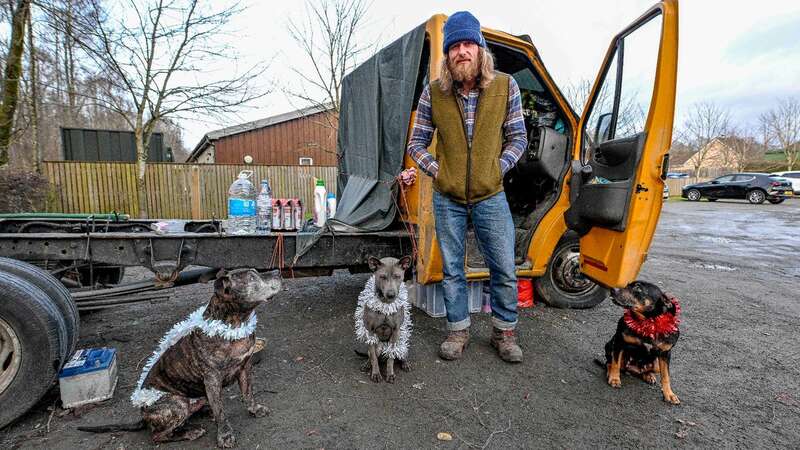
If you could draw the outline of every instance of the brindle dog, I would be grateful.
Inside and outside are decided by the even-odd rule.
[[[677,300],[666,294],[656,285],[642,281],[635,281],[621,289],[612,289],[611,298],[614,303],[626,309],[625,315],[619,320],[616,332],[610,341],[605,345],[607,377],[608,384],[616,388],[621,387],[620,372],[624,370],[650,384],[655,384],[657,380],[656,375],[660,373],[662,394],[665,401],[674,404],[680,403],[676,394],[672,391],[669,367],[672,349],[677,342],[680,334],[678,329],[679,317],[679,306]]]
[[[226,449],[235,445],[233,430],[223,410],[222,389],[237,381],[248,412],[255,417],[265,417],[269,412],[268,408],[255,402],[252,390],[252,355],[258,350],[254,334],[233,340],[218,336],[210,336],[200,328],[195,328],[163,353],[154,364],[145,379],[142,387],[160,391],[164,393],[155,403],[141,408],[142,418],[138,423],[95,427],[79,427],[81,431],[104,432],[141,429],[149,425],[154,443],[196,439],[205,433],[204,428],[184,426],[187,418],[207,405],[211,407],[217,426],[217,445]],[[219,321],[232,328],[236,328],[246,323],[256,307],[265,302],[279,292],[282,286],[279,270],[263,275],[252,269],[240,269],[227,272],[223,269],[218,273],[214,286],[215,292],[203,314],[203,319]]]

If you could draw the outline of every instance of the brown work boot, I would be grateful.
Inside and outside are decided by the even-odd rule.
[[[454,331],[450,331],[445,341],[440,346],[439,355],[442,359],[449,360],[455,360],[461,358],[465,349],[468,345],[469,341],[469,329]]]
[[[521,349],[516,342],[516,338],[513,330],[502,330],[495,328],[493,328],[491,344],[497,351],[501,359],[507,362],[514,363],[522,362],[523,358],[523,354]]]

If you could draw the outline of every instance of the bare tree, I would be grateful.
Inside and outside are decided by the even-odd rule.
[[[32,14],[29,14],[27,23],[28,29],[28,39],[29,59],[28,63],[29,75],[29,84],[30,86],[28,96],[29,111],[31,128],[31,141],[33,166],[36,172],[42,174],[42,157],[41,148],[39,144],[39,118],[38,111],[39,111],[38,78],[36,67],[36,53],[34,41]]]
[[[312,70],[305,70],[298,67],[291,68],[302,86],[298,89],[286,88],[285,91],[289,96],[329,113],[324,115],[326,121],[325,125],[334,133],[337,128],[340,109],[341,87],[343,79],[356,65],[361,55],[371,47],[358,41],[356,36],[364,24],[370,4],[362,0],[320,0],[306,2],[306,16],[304,20],[290,19],[287,26],[289,34],[299,47],[306,60],[311,64]]]
[[[777,106],[759,117],[762,127],[770,133],[781,147],[784,153],[787,165],[787,170],[793,170],[800,157],[800,98],[796,97],[791,97],[778,100]]]
[[[694,152],[693,156],[689,160],[693,168],[695,177],[699,176],[700,169],[706,161],[710,149],[709,145],[713,139],[726,135],[730,128],[730,116],[729,111],[720,107],[712,102],[700,102],[692,105],[685,121],[682,133],[684,139]]]
[[[89,14],[72,17],[71,29],[77,30],[70,35],[91,60],[97,71],[108,82],[95,85],[99,92],[88,101],[118,113],[134,132],[137,152],[137,189],[139,216],[147,217],[145,178],[149,141],[158,123],[167,118],[184,118],[199,114],[218,117],[267,94],[267,90],[256,88],[255,81],[265,70],[264,64],[256,63],[236,73],[238,60],[236,49],[221,42],[231,18],[243,11],[238,5],[216,8],[195,0],[130,0],[114,5],[117,9],[107,10],[96,0],[92,0]],[[198,80],[197,75],[223,60],[229,73],[226,78],[207,82]]]
[[[12,28],[9,49],[6,59],[5,66],[2,99],[2,106],[0,106],[0,168],[8,162],[8,150],[13,130],[15,113],[17,108],[19,88],[19,82],[22,71],[22,59],[24,51],[25,28],[30,12],[30,0],[19,0],[13,12],[12,19]]]
[[[724,142],[721,158],[724,166],[739,172],[744,171],[747,166],[761,158],[763,154],[761,147],[753,133],[750,129],[743,127],[732,127]]]

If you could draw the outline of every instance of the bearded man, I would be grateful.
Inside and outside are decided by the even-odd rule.
[[[460,358],[468,344],[470,322],[466,279],[464,267],[467,221],[471,219],[481,250],[490,270],[491,302],[493,330],[490,342],[504,362],[522,362],[522,351],[516,342],[515,331],[517,320],[517,294],[514,255],[515,232],[509,206],[503,191],[503,177],[517,162],[528,144],[521,106],[520,91],[513,77],[495,71],[493,57],[488,50],[477,19],[468,12],[456,12],[444,24],[444,55],[439,78],[426,86],[420,98],[412,134],[406,150],[423,172],[433,178],[435,227],[443,261],[443,283],[447,320],[448,336],[440,346],[439,355],[447,361]],[[436,158],[427,150],[435,133],[437,137]]]

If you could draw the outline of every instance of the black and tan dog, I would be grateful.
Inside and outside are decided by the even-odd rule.
[[[217,426],[217,446],[232,447],[235,443],[233,430],[223,410],[222,389],[237,381],[248,411],[252,416],[263,417],[270,411],[264,406],[256,403],[251,386],[252,376],[252,355],[259,350],[254,333],[256,325],[255,308],[278,293],[282,286],[279,270],[263,275],[252,269],[239,269],[228,272],[220,270],[214,285],[215,292],[208,304],[198,309],[185,320],[175,325],[164,337],[142,372],[138,386],[131,397],[132,404],[141,408],[142,418],[136,423],[77,428],[92,432],[133,431],[149,426],[154,443],[196,439],[205,433],[204,428],[184,426],[185,420],[208,404],[212,410]]]
[[[679,399],[672,390],[669,368],[672,349],[677,342],[680,334],[678,329],[680,310],[680,306],[675,298],[664,293],[654,284],[642,281],[636,281],[621,289],[612,289],[611,296],[613,302],[626,309],[623,316],[619,321],[616,332],[613,337],[605,346],[607,378],[608,384],[616,388],[621,387],[620,372],[624,371],[640,378],[651,385],[657,382],[656,374],[660,374],[662,392],[665,401],[674,404],[680,404]]]

